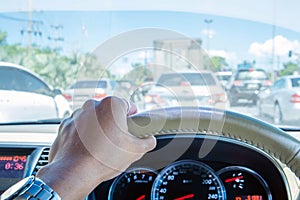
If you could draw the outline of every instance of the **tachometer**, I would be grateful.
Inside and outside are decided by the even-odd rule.
[[[144,168],[136,168],[127,171],[122,174],[116,179],[114,181],[109,191],[109,195],[108,199],[111,200],[150,200],[151,187],[156,177],[157,173],[154,171],[150,169]]]
[[[221,181],[215,173],[210,167],[203,163],[195,161],[189,160],[183,160],[174,163],[167,167],[159,173],[153,185],[151,194],[152,200],[179,200],[202,199],[225,200],[226,196],[224,187]]]

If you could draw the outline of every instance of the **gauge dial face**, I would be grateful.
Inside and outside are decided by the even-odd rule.
[[[177,200],[200,199],[216,199],[221,200],[225,199],[226,194],[223,186],[220,180],[213,170],[208,166],[200,162],[189,160],[182,160],[174,163],[167,167],[159,173],[153,185],[152,192],[151,196],[153,200],[170,200],[168,199]]]
[[[158,174],[154,171],[150,169],[144,168],[136,168],[134,169],[128,170],[128,171],[122,174],[116,179],[114,181],[109,191],[109,200],[150,200],[151,192],[151,188],[154,181],[157,175]]]
[[[268,186],[261,176],[254,171],[245,167],[235,166],[227,167],[217,172],[223,183],[226,189],[227,199],[238,199],[242,200],[246,199],[253,200],[271,200],[272,198],[270,191]]]

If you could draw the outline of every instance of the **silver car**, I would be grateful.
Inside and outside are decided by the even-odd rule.
[[[260,115],[270,115],[273,119],[275,124],[280,124],[285,121],[300,121],[300,75],[295,76],[285,76],[276,81],[272,87],[261,89],[261,90],[258,96],[259,97],[257,105]]]
[[[77,109],[77,108],[81,107],[86,100],[91,99],[99,100],[107,96],[109,96],[113,94],[113,90],[115,86],[115,82],[108,79],[103,79],[99,80],[82,80],[78,81],[72,85],[71,84],[70,88],[64,91],[63,94],[65,97],[69,102],[73,110]]]
[[[176,106],[205,106],[223,108],[227,107],[227,95],[225,91],[220,83],[213,73],[209,71],[184,71],[180,72],[175,72],[165,73],[161,75],[158,79],[157,83],[151,88],[145,97],[146,109],[150,109],[155,107]]]

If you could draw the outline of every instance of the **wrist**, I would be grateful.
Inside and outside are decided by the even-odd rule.
[[[101,170],[94,165],[91,168],[91,163],[85,164],[82,162],[68,160],[65,163],[61,164],[63,162],[53,162],[40,169],[38,173],[37,172],[37,176],[41,179],[55,191],[59,194],[62,199],[67,200],[84,199],[97,185],[101,183],[103,173],[106,170]]]
[[[24,199],[25,200],[33,199],[54,200],[61,200],[60,196],[50,187],[43,181],[37,177],[31,176],[23,179],[11,187],[7,190],[1,195],[1,199],[11,200],[16,199],[20,200]]]

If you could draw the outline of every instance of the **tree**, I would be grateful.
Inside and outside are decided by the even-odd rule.
[[[94,55],[87,53],[85,54],[74,54],[72,58],[72,62],[75,62],[78,66],[78,70],[77,77],[81,79],[97,79],[106,77],[109,78],[112,76],[109,72],[100,65],[97,59]]]
[[[139,64],[135,64],[133,67],[133,70],[132,70],[125,75],[123,79],[128,80],[134,80],[137,85],[138,85],[143,82],[146,78],[151,77],[152,77],[152,73],[148,68],[143,65]]]
[[[2,31],[0,31],[0,45],[5,44],[6,43],[7,33]]]
[[[223,68],[228,68],[228,63],[227,63],[225,58],[220,56],[214,56],[210,59],[211,61],[210,70],[215,71],[213,72],[222,71]]]
[[[299,70],[299,66],[296,64],[292,62],[287,62],[289,63],[284,63],[284,69],[282,69],[279,73],[280,76],[291,75],[293,75],[294,72],[298,70]]]

